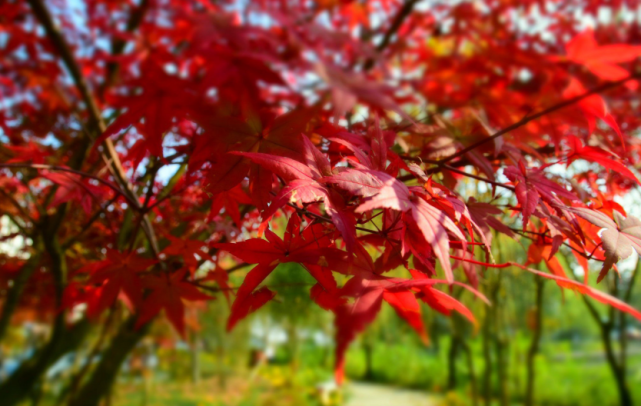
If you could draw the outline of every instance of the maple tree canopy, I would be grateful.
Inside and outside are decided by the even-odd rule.
[[[131,319],[123,328],[140,332],[162,313],[182,336],[186,335],[185,306],[215,298],[230,301],[229,330],[278,295],[262,282],[282,263],[299,263],[317,282],[307,289],[315,303],[335,315],[337,379],[341,379],[346,348],[387,303],[427,342],[419,301],[440,313],[458,312],[475,324],[473,313],[448,293],[452,285],[461,286],[483,306],[487,300],[477,288],[487,267],[507,272],[527,270],[641,319],[641,313],[598,289],[599,283],[620,261],[641,250],[641,223],[616,201],[640,185],[639,94],[641,28],[619,11],[638,6],[636,1],[612,1],[610,22],[594,25],[601,1],[537,1],[425,2],[413,0],[232,1],[122,0],[79,2],[30,0],[0,2],[0,215],[9,217],[12,231],[0,230],[5,241],[21,235],[29,242],[16,252],[0,252],[0,282],[4,289],[3,320],[16,310],[53,323],[56,332],[71,328],[73,310],[81,309],[82,317],[93,321],[123,302]],[[527,251],[527,262],[492,254],[499,233],[520,242]],[[575,271],[569,275],[556,257],[562,251],[576,258]],[[228,274],[247,272],[240,287],[230,282]]]

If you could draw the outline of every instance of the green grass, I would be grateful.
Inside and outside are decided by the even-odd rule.
[[[159,355],[164,359],[145,390],[145,384],[140,375],[124,375],[120,377],[112,399],[115,406],[313,406],[317,404],[314,386],[332,377],[332,356],[327,350],[307,344],[301,348],[298,368],[293,369],[284,353],[278,359],[278,364],[261,367],[254,380],[248,383],[250,371],[243,367],[224,366],[228,379],[226,387],[221,387],[219,376],[222,367],[214,356],[205,352],[201,354],[202,383],[196,386],[190,383],[190,353],[177,351]],[[617,406],[618,394],[610,371],[603,357],[599,355],[601,350],[598,342],[586,342],[576,346],[566,342],[546,341],[536,361],[536,404],[542,406],[581,406],[586,405]],[[455,391],[447,392],[447,355],[450,339],[443,339],[438,350],[424,347],[411,340],[400,339],[399,343],[391,344],[380,341],[373,345],[371,382],[423,390],[443,395],[443,406],[469,406],[470,383],[465,356],[461,354],[457,363],[458,385]],[[516,336],[505,351],[509,355],[507,384],[510,400],[514,405],[521,404],[525,386],[524,365],[528,339]],[[346,369],[348,379],[365,380],[366,358],[361,346],[358,342],[348,351]],[[628,356],[629,383],[634,401],[641,402],[641,355]],[[470,340],[474,365],[479,386],[484,372],[484,361],[479,340]],[[495,399],[499,394],[495,367],[491,392]],[[55,399],[43,399],[40,406],[52,406]],[[585,356],[577,358],[571,355],[577,352]]]
[[[584,353],[595,353],[596,356],[581,358],[571,358],[570,353],[578,350],[566,343],[546,343],[541,354],[536,359],[535,397],[537,405],[546,406],[582,406],[586,405],[613,406],[618,405],[618,394],[609,368],[603,357],[598,356],[600,349],[597,343],[585,343],[579,350]],[[446,394],[447,370],[446,358],[449,343],[445,342],[438,352],[427,350],[417,346],[376,344],[373,353],[373,368],[372,381],[393,385]],[[525,373],[524,369],[526,341],[515,340],[511,345],[510,351],[508,387],[510,398],[516,404],[522,402],[525,389]],[[451,399],[454,406],[469,397],[471,387],[465,358],[462,354],[457,362],[458,376],[457,396],[446,396]],[[641,402],[641,355],[628,356],[628,377],[633,399]],[[365,378],[365,355],[361,348],[355,347],[348,354],[346,370],[348,376],[356,380]],[[473,357],[477,380],[480,387],[484,366],[481,349],[478,345],[473,345]],[[496,397],[499,392],[494,368],[492,395]],[[556,359],[558,354],[566,354],[566,358],[562,360]]]

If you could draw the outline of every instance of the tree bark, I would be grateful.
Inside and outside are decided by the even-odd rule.
[[[460,341],[459,337],[456,335],[452,335],[451,339],[450,346],[448,353],[448,371],[447,390],[455,390],[457,383],[457,376],[456,363],[459,351]]]
[[[42,248],[38,243],[34,244],[35,251],[20,270],[17,276],[13,281],[13,284],[8,291],[7,295],[2,307],[2,313],[0,316],[0,341],[4,338],[14,312],[18,304],[19,299],[22,292],[29,279],[40,263],[40,260],[42,256]]]
[[[296,324],[294,320],[289,320],[288,323],[288,332],[287,330],[290,356],[290,366],[294,374],[297,371],[299,366],[299,358],[300,344]]]
[[[486,308],[486,316],[483,324],[482,333],[482,346],[484,362],[484,368],[482,384],[482,392],[483,402],[485,406],[491,406],[491,398],[492,392],[491,388],[492,378],[492,364],[491,341],[491,333],[490,329],[491,317],[491,311]]]
[[[365,370],[364,379],[367,381],[374,381],[373,356],[373,345],[370,341],[366,335],[363,339],[363,349],[365,356]]]
[[[112,340],[109,346],[103,353],[100,361],[94,370],[88,381],[84,384],[75,397],[70,400],[69,406],[98,406],[100,402],[109,392],[120,368],[129,353],[146,334],[150,324],[149,323],[135,330],[136,316],[131,316],[121,327],[117,334]]]
[[[465,353],[467,358],[468,370],[468,374],[470,382],[470,394],[471,402],[472,406],[478,406],[478,386],[475,371],[472,350],[467,342],[462,342],[461,346]]]
[[[492,380],[494,365],[492,357],[492,345],[494,338],[493,329],[497,329],[497,314],[498,296],[501,280],[499,275],[494,281],[488,276],[487,288],[490,300],[493,304],[491,308],[486,308],[485,316],[482,329],[482,340],[484,363],[484,369],[482,385],[482,392],[483,402],[485,406],[490,406],[492,402],[493,389],[492,386]]]
[[[15,405],[27,398],[31,392],[32,389],[49,367],[57,361],[64,355],[75,348],[83,341],[90,329],[90,323],[86,320],[82,320],[68,330],[63,327],[53,333],[58,337],[52,337],[46,345],[31,359],[25,362],[4,382],[0,386],[0,398],[3,406],[10,406]]]
[[[539,353],[540,342],[542,331],[544,287],[544,282],[542,278],[535,276],[536,291],[535,306],[535,324],[532,337],[526,359],[526,391],[524,405],[527,406],[534,406],[534,401],[535,368],[535,356]]]
[[[499,395],[499,404],[502,406],[509,406],[510,404],[509,398],[508,381],[509,379],[507,357],[509,342],[501,334],[495,340],[497,359],[497,372]]]
[[[74,332],[67,332],[64,312],[59,311],[54,320],[52,333],[48,342],[38,352],[34,357],[23,363],[19,369],[0,386],[0,398],[5,406],[13,405],[23,400],[30,392],[33,387],[50,366],[57,361],[60,357],[80,344],[86,333],[85,323],[80,322],[73,328]],[[44,216],[42,222],[42,241],[49,257],[50,263],[50,271],[53,278],[56,309],[60,309],[62,304],[62,295],[64,290],[67,272],[67,266],[64,252],[60,245],[56,234],[58,230],[66,212],[66,205],[62,205],[53,216]]]
[[[614,348],[613,348],[611,335],[612,331],[612,323],[603,323],[601,329],[602,339],[604,346],[605,353],[608,364],[614,377],[619,396],[620,404],[622,406],[632,406],[633,402],[629,387],[627,382],[625,369],[617,361]]]
[[[503,280],[503,274],[498,272],[496,284],[492,293],[493,313],[493,322],[494,320],[493,331],[497,365],[497,374],[499,398],[499,404],[502,406],[509,406],[508,379],[509,379],[507,358],[509,341],[505,336],[499,317],[500,306],[499,299],[499,293]]]
[[[192,336],[191,351],[191,371],[192,383],[197,386],[201,380],[201,375],[200,354],[202,347],[202,341],[199,332],[193,332]]]

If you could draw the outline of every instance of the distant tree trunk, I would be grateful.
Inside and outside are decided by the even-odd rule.
[[[288,324],[288,337],[290,353],[290,365],[293,371],[297,371],[299,364],[299,339],[296,324],[294,320],[290,320]]]
[[[227,386],[227,369],[225,363],[225,353],[223,343],[219,341],[219,345],[216,347],[217,361],[218,365],[219,385],[220,389],[226,390]]]
[[[80,390],[76,396],[70,400],[69,406],[98,406],[101,400],[108,395],[113,383],[122,364],[130,352],[145,335],[149,327],[149,323],[137,329],[134,328],[137,317],[132,315],[121,327],[117,334],[112,339],[109,346],[102,354],[101,359],[89,379]]]
[[[30,406],[37,406],[39,405],[42,398],[43,392],[44,391],[42,378],[41,380],[40,378],[37,383],[34,384],[30,395]]]
[[[429,334],[432,350],[433,348],[434,353],[438,354],[440,348],[441,328],[439,324],[439,320],[438,317],[431,317],[430,324],[429,322],[430,330]]]
[[[609,313],[607,319],[602,316],[587,297],[581,296],[590,314],[600,328],[602,341],[607,362],[613,375],[619,396],[620,406],[633,406],[633,401],[627,380],[626,356],[627,346],[625,329],[627,324],[625,316],[619,316],[619,343],[621,347],[617,357],[612,341],[612,333],[615,327],[616,311],[615,307],[610,307]],[[639,260],[635,269],[632,274],[624,291],[623,295],[620,295],[619,284],[619,277],[612,272],[608,276],[610,284],[609,294],[629,303],[637,276],[641,270],[641,260]]]
[[[477,380],[475,372],[473,356],[470,346],[467,342],[462,342],[461,345],[462,348],[466,354],[468,367],[468,372],[470,383],[470,394],[471,402],[472,406],[478,406],[478,387]]]
[[[88,322],[79,322],[72,328],[73,332],[67,330],[64,313],[60,312],[54,319],[53,330],[48,342],[38,351],[36,355],[21,365],[0,387],[0,397],[3,406],[11,406],[18,403],[27,397],[47,369],[63,355],[81,343],[88,331]],[[64,215],[64,208],[60,208],[57,215],[43,218],[43,231],[42,238],[46,251],[50,258],[50,271],[53,277],[56,308],[60,308],[67,272],[65,255],[56,236],[56,232]]]
[[[496,278],[488,277],[486,286],[492,306],[485,309],[485,316],[482,329],[482,342],[484,362],[484,368],[482,386],[482,394],[484,406],[490,406],[492,402],[493,390],[493,378],[494,361],[492,355],[492,345],[494,341],[494,331],[497,325],[497,315],[498,295],[500,288],[501,278],[499,273]]]
[[[495,341],[497,358],[497,372],[500,406],[510,406],[508,385],[509,379],[507,358],[509,342],[502,334],[497,336]]]
[[[325,343],[324,347],[323,356],[323,366],[327,368],[331,368],[333,364],[333,354],[332,347]],[[332,337],[331,323],[323,323],[323,331],[326,337]]]
[[[369,339],[369,335],[366,333],[363,338],[363,342],[362,344],[365,357],[365,368],[364,379],[367,381],[374,381],[375,377],[373,365],[373,352],[374,350],[372,340]]]
[[[542,335],[543,306],[544,290],[544,282],[542,278],[535,276],[536,291],[535,306],[536,306],[535,313],[532,339],[531,340],[526,359],[526,371],[527,375],[526,380],[526,391],[524,405],[527,406],[534,406],[534,400],[535,366],[535,357],[539,351],[541,335]]]
[[[82,320],[72,327],[68,329],[61,324],[57,331],[55,330],[47,344],[33,357],[21,364],[19,368],[5,381],[0,386],[0,403],[4,406],[11,406],[17,404],[29,396],[33,387],[50,366],[71,350],[74,350],[84,339],[89,331],[90,323],[86,320]],[[57,334],[57,338],[52,336]],[[64,340],[60,338],[64,336]]]
[[[216,325],[212,335],[204,336],[203,341],[206,351],[213,351],[216,357],[216,372],[218,380],[218,385],[219,389],[224,391],[226,389],[227,381],[225,359],[226,334],[223,330],[224,320],[220,314],[217,314]]]
[[[201,376],[200,354],[202,346],[202,341],[199,332],[192,332],[191,355],[191,373],[192,383],[196,385],[200,384]]]
[[[502,406],[509,406],[509,397],[508,384],[509,380],[507,356],[509,345],[509,341],[506,337],[503,331],[499,316],[499,312],[502,308],[499,302],[499,292],[500,292],[504,274],[499,272],[497,275],[497,280],[493,290],[491,300],[493,304],[493,332],[496,356],[497,374],[497,384],[499,395],[499,404]]]
[[[606,356],[606,359],[614,377],[619,396],[621,406],[632,406],[633,403],[626,377],[626,371],[624,367],[617,362],[615,351],[612,344],[612,323],[603,323],[601,330],[603,343]]]
[[[460,338],[455,334],[452,335],[448,354],[448,371],[447,390],[454,390],[457,385],[457,376],[456,363],[459,351],[460,344]]]
[[[34,241],[34,252],[22,267],[13,281],[8,291],[2,307],[2,312],[0,316],[0,341],[3,339],[10,324],[14,312],[17,306],[18,302],[23,290],[31,276],[38,266],[42,257],[42,247],[40,243]]]
[[[491,389],[492,379],[492,365],[491,340],[491,313],[490,309],[486,309],[486,315],[482,329],[482,346],[484,362],[484,368],[482,384],[482,394],[484,406],[490,406],[491,402],[492,388]]]

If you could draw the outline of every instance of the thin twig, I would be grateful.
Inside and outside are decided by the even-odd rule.
[[[124,197],[131,206],[133,202],[129,196],[116,185],[109,181],[88,173],[63,166],[27,163],[24,164],[20,163],[0,163],[0,168],[32,169],[36,169],[56,171],[71,173],[83,177],[93,179],[103,184],[111,189],[118,194]]]
[[[580,95],[574,97],[552,106],[532,115],[527,116],[511,125],[500,130],[488,137],[480,140],[465,148],[439,161],[437,165],[442,166],[454,159],[458,158],[471,151],[488,142],[520,127],[532,121],[556,111],[572,105],[588,97],[619,86],[624,84],[631,80],[635,80],[641,77],[641,74],[633,74],[621,80],[606,83],[596,87]]]
[[[398,11],[393,20],[391,25],[385,33],[381,42],[376,47],[377,53],[381,53],[390,43],[392,38],[400,28],[405,20],[412,12],[415,4],[421,0],[407,0]],[[374,66],[375,58],[371,57],[364,63],[363,68],[365,71],[369,70]]]
[[[513,191],[515,190],[514,187],[482,177],[463,171],[449,165],[443,165],[444,168],[451,171],[465,176],[485,182],[491,184],[495,186],[504,188]]]
[[[63,36],[59,28],[55,23],[49,11],[42,0],[28,0],[37,18],[43,26],[50,40],[60,55],[82,97],[87,107],[90,118],[90,123],[96,134],[102,134],[106,130],[106,126],[94,97],[69,46]],[[142,206],[128,181],[118,155],[111,139],[107,138],[102,142],[105,150],[102,156],[111,173],[128,195],[133,208],[140,211]],[[145,214],[143,222],[143,228],[155,256],[158,257],[159,251],[157,239],[152,224]]]

